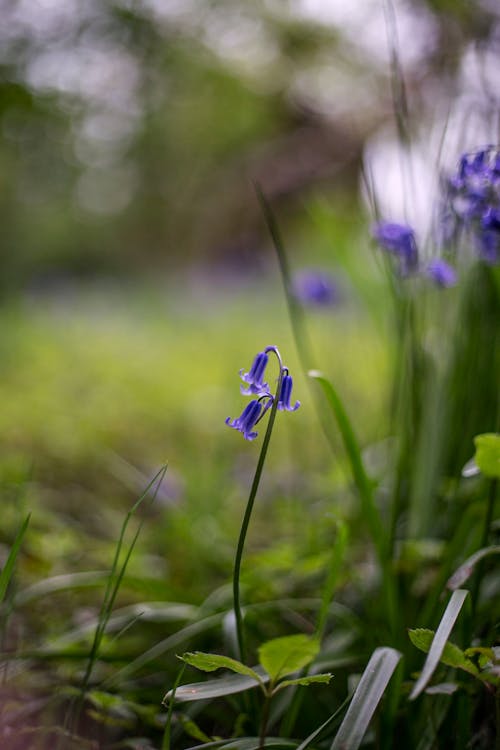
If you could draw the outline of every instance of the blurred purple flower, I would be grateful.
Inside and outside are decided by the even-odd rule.
[[[243,374],[243,367],[240,371],[240,376],[243,381],[248,384],[248,388],[241,387],[241,393],[244,395],[262,395],[268,391],[268,384],[263,381],[264,374],[268,361],[268,356],[266,352],[259,352],[256,356],[248,373]]]
[[[489,207],[485,212],[481,219],[481,229],[478,239],[478,245],[479,253],[483,260],[492,265],[498,262],[500,255],[500,208]]]
[[[418,264],[418,254],[414,231],[410,226],[402,224],[380,221],[372,228],[372,235],[381,248],[391,253],[397,257],[399,261],[399,271],[402,276],[406,276],[416,269]]]
[[[261,415],[262,409],[262,404],[256,400],[251,400],[243,411],[240,417],[233,420],[229,417],[224,422],[229,426],[241,432],[246,440],[252,441],[257,437],[258,433],[252,430]]]
[[[439,287],[450,287],[455,285],[457,281],[457,275],[455,269],[445,261],[441,259],[435,259],[428,263],[425,271],[426,275],[436,283]]]
[[[330,275],[322,271],[310,270],[304,270],[296,275],[293,281],[293,293],[296,298],[305,305],[316,307],[328,307],[334,305],[338,300],[338,289],[336,283]]]
[[[473,152],[465,154],[461,157],[456,174],[444,178],[444,213],[451,211],[455,218],[455,231],[446,238],[450,244],[456,240],[458,230],[465,229],[470,233],[481,258],[488,263],[495,264],[500,260],[500,150],[493,146],[488,146]]]
[[[296,401],[295,405],[291,406],[290,402],[293,385],[293,379],[289,374],[285,374],[282,381],[278,404],[277,406],[278,410],[295,411],[300,407],[300,402]]]

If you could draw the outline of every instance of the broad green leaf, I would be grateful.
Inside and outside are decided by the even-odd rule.
[[[442,617],[438,628],[430,645],[428,654],[420,676],[415,684],[409,699],[414,700],[427,686],[440,660],[449,636],[465,601],[468,591],[461,589],[457,589],[453,593]]]
[[[382,647],[374,651],[365,669],[346,714],[331,746],[331,750],[356,750],[360,746],[371,719],[394,672],[401,657],[401,653],[389,647]]]
[[[262,644],[258,651],[260,663],[274,682],[282,677],[297,671],[311,663],[319,651],[319,641],[302,634],[287,636],[274,639]]]
[[[493,479],[500,478],[500,435],[493,433],[487,433],[478,435],[474,438],[474,442],[476,449],[474,459],[481,472],[486,476]]]
[[[454,590],[460,587],[472,574],[474,570],[474,566],[482,559],[487,556],[494,554],[500,554],[500,545],[482,548],[468,558],[455,572],[449,579],[446,585],[449,590]]]
[[[0,604],[4,600],[8,585],[12,576],[14,570],[15,564],[21,545],[29,523],[31,514],[28,515],[21,526],[15,538],[4,566],[0,574]]]
[[[446,641],[440,658],[440,662],[450,667],[462,669],[477,676],[478,670],[472,661],[466,657],[465,652],[452,642]],[[409,637],[413,644],[423,652],[428,653],[430,649],[435,635],[434,631],[426,629],[409,630]]]
[[[296,685],[303,686],[307,686],[314,683],[329,683],[333,675],[329,673],[325,673],[323,674],[319,674],[307,676],[300,678],[285,680],[279,683],[273,692],[276,692],[286,687]]]
[[[184,702],[199,700],[208,700],[240,692],[256,687],[258,683],[256,682],[254,677],[236,674],[204,682],[187,684],[177,687],[174,700]],[[269,678],[260,667],[256,667],[255,671],[259,676],[261,684],[269,681]],[[164,703],[169,700],[172,696],[173,691],[169,691],[165,696],[163,700]]]
[[[221,668],[228,669],[238,674],[245,675],[254,679],[259,683],[262,683],[260,676],[251,668],[234,659],[222,655],[200,652],[188,652],[179,657],[185,662],[191,666],[195,667],[200,670],[207,672],[211,672]]]

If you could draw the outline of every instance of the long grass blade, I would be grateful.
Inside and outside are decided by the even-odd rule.
[[[276,252],[291,324],[292,332],[302,368],[304,372],[314,365],[312,349],[306,328],[302,307],[293,292],[292,277],[285,248],[278,225],[270,205],[260,186],[255,184],[255,190]]]
[[[175,700],[186,702],[211,699],[241,692],[251,688],[258,687],[259,683],[254,678],[244,675],[234,674],[201,682],[183,685],[177,688],[175,695]],[[259,675],[263,683],[269,682],[269,677],[263,668],[257,666],[252,669]],[[164,696],[163,703],[172,700],[174,697],[173,689]]]
[[[360,746],[371,719],[394,672],[401,657],[401,653],[389,647],[377,648],[373,653],[357,687],[348,710],[331,746],[331,750],[356,750]]]
[[[346,699],[332,715],[303,741],[296,750],[305,750],[328,729],[338,721],[340,716],[350,701],[352,696],[348,696]]]
[[[297,747],[296,741],[267,737],[262,745],[260,738],[256,737],[243,737],[239,739],[216,741],[189,748],[187,750],[203,750],[207,749],[214,750],[218,749],[231,750],[260,750],[264,747],[270,750],[289,750]]]
[[[457,589],[453,593],[442,617],[438,628],[435,634],[428,654],[421,673],[409,697],[410,700],[415,700],[425,688],[429,682],[439,662],[449,636],[459,615],[466,598],[469,592],[463,589]]]
[[[168,696],[168,708],[166,722],[162,744],[162,750],[170,750],[171,728],[172,718],[176,692],[182,679],[187,664],[183,664],[177,675],[174,685]]]
[[[133,537],[120,568],[119,563],[126,531],[133,516],[153,487],[155,488],[151,499],[155,498],[167,470],[166,464],[155,475],[143,493],[137,500],[127,514],[121,529],[109,577],[103,600],[86,671],[83,680],[83,692],[87,688],[98,654],[104,633],[112,611],[117,594],[141,529],[141,524]]]
[[[4,601],[8,586],[14,571],[16,560],[22,544],[23,539],[29,524],[31,514],[28,515],[22,524],[15,538],[4,566],[0,574],[0,603]]]
[[[476,552],[464,561],[448,580],[446,585],[449,590],[455,590],[468,580],[473,573],[476,565],[479,562],[489,555],[500,554],[500,545],[496,545],[494,546],[484,547]]]
[[[373,486],[364,466],[361,450],[351,423],[340,398],[331,382],[319,370],[310,370],[308,375],[318,382],[322,389],[328,404],[338,426],[349,461],[353,478],[357,488],[361,504],[362,512],[367,524],[377,555],[381,569],[385,603],[388,621],[393,634],[397,631],[396,620],[396,597],[393,577],[388,556],[388,541],[386,531],[379,512],[374,501]]]

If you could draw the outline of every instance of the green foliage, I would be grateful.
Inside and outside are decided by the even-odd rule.
[[[474,663],[466,656],[464,651],[450,641],[447,641],[440,657],[441,663],[454,668],[458,668],[468,672],[474,676],[478,676],[478,670]],[[435,635],[434,631],[422,628],[417,629],[409,629],[409,635],[410,639],[414,646],[425,653],[429,653]]]
[[[500,435],[491,433],[487,434],[477,435],[474,439],[476,450],[474,459],[481,472],[487,477],[494,479],[500,479]]]
[[[15,538],[5,563],[0,574],[0,604],[4,601],[9,583],[12,577],[19,552],[30,521],[31,514],[29,514],[21,526]]]
[[[410,694],[410,700],[414,700],[424,690],[431,678],[444,652],[450,634],[453,628],[465,602],[468,594],[467,590],[456,589],[452,594],[429,647],[428,655],[421,673]]]
[[[306,686],[316,683],[329,683],[331,674],[319,674],[284,680],[285,677],[308,666],[319,652],[320,643],[315,639],[299,634],[272,639],[261,645],[258,650],[260,663],[259,667],[253,669],[232,658],[221,655],[199,652],[185,653],[180,658],[187,664],[205,672],[211,672],[222,668],[251,679],[262,688],[265,695],[269,697],[283,688],[293,686]],[[181,700],[194,700],[225,695],[241,691],[249,687],[248,680],[236,680],[228,678],[195,685],[182,686],[176,690],[175,697]],[[164,700],[174,696],[169,693]],[[270,685],[266,687],[268,680]]]
[[[211,672],[221,668],[227,669],[238,674],[245,675],[254,679],[258,684],[262,684],[261,678],[255,671],[236,660],[225,656],[214,654],[209,654],[201,652],[196,652],[192,653],[186,653],[181,657],[184,662],[202,671]]]
[[[7,39],[0,90],[0,171],[7,186],[0,198],[3,239],[0,326],[1,650],[1,750],[101,747],[174,748],[278,749],[437,748],[488,750],[500,741],[494,702],[499,697],[498,598],[498,351],[499,269],[458,251],[459,282],[454,289],[430,289],[421,260],[416,277],[400,278],[370,246],[358,196],[359,173],[344,166],[369,151],[364,140],[386,116],[383,103],[388,82],[375,65],[370,75],[371,97],[348,97],[359,126],[349,132],[331,109],[345,66],[361,75],[366,64],[353,47],[357,35],[293,17],[292,4],[215,0],[199,10],[191,3],[102,3],[60,19],[50,40],[49,7],[22,22],[23,4],[5,4]],[[234,439],[223,420],[239,408],[238,370],[268,341],[284,350],[302,406],[292,421],[277,417],[265,468],[255,446]],[[496,22],[492,12],[432,0],[432,33],[454,45],[448,64],[429,47],[425,77],[410,65],[408,81],[419,88],[443,64],[447,88],[473,36],[485,40]],[[308,310],[294,295],[294,272],[305,264],[338,271],[341,303],[333,310]],[[397,122],[409,153],[413,129],[398,58],[392,2],[386,5]],[[55,88],[35,82],[63,50],[95,56],[100,75],[70,75],[58,65]],[[229,575],[252,475],[252,518],[239,560],[244,607],[236,608]],[[106,62],[117,71],[113,96],[93,98],[84,85],[106,81]],[[381,210],[368,170],[363,176],[375,218]],[[475,441],[479,477],[461,471]],[[196,683],[182,684],[188,666],[209,674]],[[262,238],[267,225],[277,256],[276,268]],[[259,181],[258,200],[245,187],[244,173]],[[146,487],[156,491],[156,502],[134,501]],[[121,98],[120,79],[131,86],[132,100]],[[62,280],[68,277],[96,279],[82,287]],[[246,652],[259,655],[259,665],[247,666]],[[370,98],[377,104],[369,113],[358,103]],[[474,46],[481,63],[487,45]],[[171,468],[161,485],[165,457]],[[155,274],[155,284],[136,272]],[[312,184],[321,175],[320,196]],[[73,76],[76,90],[63,89]]]
[[[290,674],[308,666],[319,652],[320,645],[318,641],[303,635],[292,635],[274,639],[261,645],[258,650],[260,663],[270,677],[273,683]]]

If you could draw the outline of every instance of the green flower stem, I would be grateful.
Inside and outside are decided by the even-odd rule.
[[[236,628],[238,647],[239,652],[238,657],[242,662],[246,664],[246,649],[243,628],[243,621],[240,600],[240,574],[242,557],[249,524],[265,461],[275,419],[283,376],[283,369],[279,354],[275,351],[277,357],[280,364],[280,370],[276,392],[271,409],[266,431],[262,445],[243,520],[240,531],[233,571],[233,605],[236,623]]]

